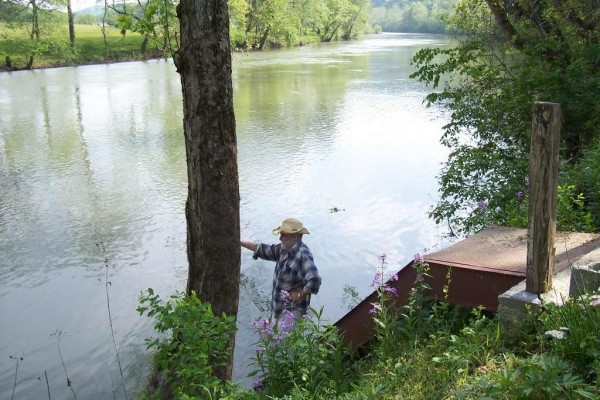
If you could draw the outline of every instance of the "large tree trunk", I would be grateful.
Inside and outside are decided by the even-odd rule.
[[[176,9],[180,21],[181,47],[173,58],[181,77],[184,111],[184,131],[186,148],[188,179],[188,197],[186,205],[187,233],[187,250],[189,265],[187,292],[195,291],[201,300],[211,302],[215,314],[237,315],[240,277],[240,258],[239,197],[236,134],[232,95],[231,62],[227,0],[182,0]],[[231,377],[232,356],[228,368],[216,370],[220,378],[227,379]],[[233,336],[230,343],[233,349]]]

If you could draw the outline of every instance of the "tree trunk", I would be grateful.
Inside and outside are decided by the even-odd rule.
[[[260,40],[258,47],[259,51],[263,49],[268,37],[270,30],[270,26],[267,26]]]
[[[343,38],[345,40],[350,40],[351,38],[351,34],[354,25],[358,16],[361,12],[364,6],[365,2],[365,0],[363,0],[359,8],[352,18],[348,28],[346,32],[344,33]]]
[[[237,315],[240,278],[240,258],[239,197],[236,134],[232,95],[231,58],[227,1],[195,0],[182,0],[176,9],[180,22],[181,46],[173,58],[181,78],[184,112],[184,131],[186,148],[188,181],[188,196],[186,206],[187,234],[187,250],[189,266],[187,293],[196,292],[201,300],[211,303],[215,314]],[[215,371],[221,379],[231,378],[232,354],[228,361],[228,367]],[[231,337],[231,349],[235,340]]]
[[[148,35],[146,34],[145,33],[143,41],[140,47],[140,50],[142,54],[145,54],[147,51],[147,46],[149,39]]]
[[[75,49],[75,36],[74,23],[74,19],[71,6],[71,0],[67,0],[67,11],[68,17],[69,33],[70,45],[72,49]]]
[[[526,291],[537,294],[547,293],[552,287],[552,279],[554,271],[557,196],[561,117],[561,109],[559,104],[540,102],[535,102],[533,109],[533,117],[531,138],[529,179],[528,239],[527,246]]]
[[[106,64],[108,61],[108,49],[106,33],[106,19],[108,8],[108,0],[104,0],[104,9],[102,21],[102,25],[101,30],[103,39],[104,51],[104,58]]]
[[[39,23],[38,12],[39,8],[36,2],[36,0],[32,0],[31,2],[32,8],[32,27],[31,36],[32,40],[35,36],[35,39],[39,40],[40,33],[39,28]]]

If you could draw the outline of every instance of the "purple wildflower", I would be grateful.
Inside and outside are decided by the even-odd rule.
[[[260,390],[264,388],[264,384],[262,380],[257,380],[252,383],[252,385],[253,389],[258,390]]]
[[[483,211],[487,209],[488,205],[487,201],[483,200],[479,200],[478,202],[477,200],[477,206],[478,210]]]
[[[369,314],[372,315],[374,315],[378,313],[379,309],[377,307],[373,307],[373,308],[369,310]]]
[[[378,257],[379,261],[383,264],[387,263],[386,262],[387,257],[386,253],[381,253]]]
[[[519,201],[522,201],[524,198],[524,192],[522,191],[518,191],[517,193],[517,197]]]
[[[291,301],[291,297],[288,291],[282,290],[279,295],[280,299],[284,301]]]
[[[280,336],[285,337],[291,330],[295,325],[295,318],[292,312],[286,309],[283,309],[281,319],[279,320],[278,327],[278,332]]]
[[[424,257],[420,253],[416,253],[414,256],[414,261],[415,263],[419,263],[424,262]]]
[[[381,286],[382,282],[382,272],[378,271],[375,275],[371,284],[369,285],[372,287],[377,287]]]
[[[393,274],[389,279],[389,281],[397,281],[399,279],[397,274]]]
[[[272,327],[268,319],[264,317],[260,319],[252,322],[252,325],[255,330],[261,332],[265,331],[268,332],[272,332]]]
[[[259,320],[253,321],[252,324],[253,327],[256,332],[261,340],[265,340],[272,336],[273,332],[273,326],[268,319],[263,317]]]
[[[421,274],[417,274],[416,277],[416,281],[420,281],[419,282],[424,280],[423,276]]]
[[[396,288],[390,287],[388,286],[384,286],[383,289],[384,292],[392,296],[393,297],[397,297],[397,292]]]

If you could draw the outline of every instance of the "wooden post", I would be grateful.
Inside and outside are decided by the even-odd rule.
[[[561,118],[560,104],[541,102],[535,102],[533,109],[529,172],[529,200],[526,291],[537,294],[547,293],[551,288],[554,265],[555,248],[554,243],[556,229],[557,185],[558,174]]]

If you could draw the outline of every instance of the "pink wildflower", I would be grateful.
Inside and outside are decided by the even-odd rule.
[[[397,297],[397,292],[396,288],[390,287],[388,286],[384,286],[383,289],[384,292],[392,296],[393,297]]]
[[[382,272],[378,271],[375,275],[371,284],[369,285],[372,287],[377,287],[381,286],[382,282]]]

